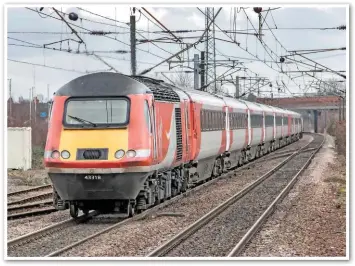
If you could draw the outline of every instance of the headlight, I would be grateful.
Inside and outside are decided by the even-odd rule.
[[[124,150],[119,150],[117,151],[116,151],[114,156],[115,156],[116,159],[118,159],[122,158],[125,154]]]
[[[127,151],[126,155],[128,158],[132,158],[136,156],[136,152],[134,150],[131,150]]]
[[[61,153],[61,157],[65,159],[68,159],[70,157],[70,153],[66,150],[63,150]]]
[[[57,159],[61,156],[60,155],[59,151],[56,150],[52,152],[51,156],[53,159]]]

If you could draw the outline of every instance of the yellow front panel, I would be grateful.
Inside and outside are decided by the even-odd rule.
[[[60,146],[60,151],[67,150],[69,151],[71,155],[69,159],[61,159],[64,161],[75,161],[77,149],[92,148],[108,148],[108,160],[116,160],[114,155],[117,150],[122,149],[126,152],[128,149],[128,129],[97,129],[92,130],[80,129],[79,130],[63,129],[61,133]]]

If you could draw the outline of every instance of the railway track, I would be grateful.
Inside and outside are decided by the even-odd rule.
[[[247,244],[260,227],[274,210],[276,205],[289,191],[297,180],[298,177],[309,164],[316,153],[321,147],[325,138],[321,135],[314,135],[313,141],[291,155],[275,167],[248,186],[228,199],[182,231],[150,253],[147,257],[158,257],[162,256],[175,257],[186,257],[237,256],[245,248]]]
[[[110,222],[105,221],[104,217],[96,217],[99,213],[93,214],[90,213],[90,217],[86,218],[82,216],[79,220],[79,222],[71,219],[58,223],[18,238],[8,241],[8,257],[34,257],[32,256],[48,257],[59,256],[66,251],[115,228],[119,227],[135,220],[139,220],[152,213],[179,200],[180,198],[184,197],[213,183],[220,179],[230,175],[234,171],[231,171],[221,176],[210,180],[203,184],[191,189],[186,192],[166,201],[159,205],[131,218],[124,219],[120,218],[111,218]],[[259,159],[258,159],[236,169],[239,170],[249,167],[261,160]],[[68,238],[69,234],[75,236]],[[273,153],[264,156],[271,156]],[[93,221],[88,223],[89,219]]]
[[[28,217],[29,216],[41,215],[46,214],[57,211],[52,205],[53,205],[53,201],[51,200],[46,200],[48,201],[43,201],[16,206],[9,206],[7,209],[7,219],[10,220]]]
[[[41,186],[28,189],[20,191],[9,193],[7,195],[7,201],[8,199],[7,207],[11,206],[16,205],[43,200],[48,199],[52,197],[52,186],[50,185],[43,185],[45,186]]]
[[[42,185],[44,186],[39,186],[23,190],[12,192],[7,194],[7,196],[8,198],[12,196],[17,196],[22,194],[26,194],[30,192],[37,191],[50,188],[53,186],[51,185]]]

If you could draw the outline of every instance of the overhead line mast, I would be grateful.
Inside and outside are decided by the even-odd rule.
[[[216,78],[216,60],[215,37],[215,25],[213,22],[211,26],[211,21],[213,20],[214,16],[214,8],[205,8],[205,24],[206,30],[205,41],[205,64],[206,62],[205,69],[205,80],[206,84],[209,84],[211,80],[213,81],[211,84],[215,93],[217,93]]]

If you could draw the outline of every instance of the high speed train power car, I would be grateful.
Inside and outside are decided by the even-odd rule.
[[[300,114],[279,108],[216,95],[201,91],[182,89],[159,80],[141,76],[128,76],[116,73],[103,72],[83,76],[70,81],[54,94],[44,158],[44,162],[54,188],[54,206],[59,210],[70,209],[71,216],[76,217],[80,210],[87,214],[91,210],[125,213],[131,216],[180,193],[185,191],[190,187],[212,178],[301,138],[303,121]]]

